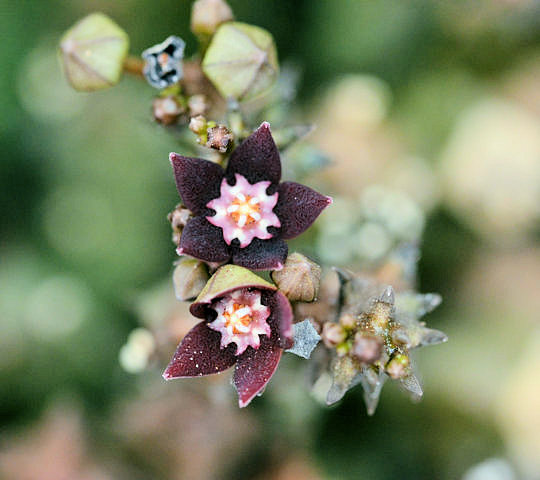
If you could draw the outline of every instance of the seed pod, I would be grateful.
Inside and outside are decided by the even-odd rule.
[[[288,256],[284,266],[281,270],[273,271],[271,275],[273,280],[282,292],[292,301],[312,302],[317,297],[319,289],[321,274],[321,267],[317,264],[301,254],[295,252]]]
[[[222,23],[233,20],[233,13],[229,5],[223,0],[198,0],[192,5],[191,22],[191,29],[195,35],[212,35]]]
[[[176,296],[178,300],[183,301],[194,299],[202,290],[209,278],[208,271],[204,263],[194,259],[185,258],[178,263],[173,272],[173,283]]]
[[[61,40],[60,47],[60,54],[65,76],[74,89],[80,91],[93,91],[113,86],[120,80],[129,47],[129,37],[117,24],[104,14],[98,13],[93,13],[82,19],[65,33]]]
[[[211,43],[207,50],[202,63],[204,73],[224,98],[230,98],[238,101],[250,99],[262,93],[270,87],[277,78],[279,70],[276,50],[273,38],[267,31],[258,27],[238,22],[228,22],[220,26],[212,39]]]

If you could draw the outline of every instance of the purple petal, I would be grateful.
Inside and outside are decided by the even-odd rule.
[[[280,347],[286,349],[292,347],[294,342],[293,337],[293,313],[291,305],[286,296],[280,291],[274,292],[268,291],[263,293],[263,299],[262,303],[270,308],[271,314],[267,321],[272,330],[272,338],[277,342]]]
[[[179,255],[189,255],[202,261],[221,263],[229,260],[230,256],[229,248],[223,239],[222,230],[209,223],[204,217],[194,217],[187,223],[182,232],[180,242],[177,251]]]
[[[251,270],[281,270],[287,257],[288,249],[287,244],[279,238],[274,238],[267,240],[261,240],[255,237],[247,248],[238,248],[233,251],[233,263],[237,265],[242,266]]]
[[[297,236],[306,230],[326,207],[332,203],[331,197],[324,196],[306,186],[293,182],[284,182],[279,185],[278,190],[279,195],[278,202],[274,210],[281,222],[281,237],[285,239],[290,239]]]
[[[243,176],[252,184],[262,181],[268,180],[275,184],[278,183],[281,177],[281,164],[279,151],[272,137],[269,124],[265,122],[239,146],[233,152],[229,160],[227,168],[227,177],[230,183],[234,184],[234,174],[237,173]]]
[[[170,160],[173,167],[177,189],[182,200],[186,207],[196,215],[202,215],[209,214],[210,211],[206,208],[206,204],[213,199],[220,196],[220,187],[221,181],[224,175],[224,171],[220,165],[206,160],[181,156],[175,153],[170,153]]]
[[[277,368],[282,354],[282,349],[273,340],[266,337],[261,337],[261,343],[258,349],[248,348],[243,354],[239,356],[237,361],[233,379],[239,398],[239,405],[241,408],[247,406],[255,396],[263,390]]]
[[[220,347],[220,341],[221,337],[220,333],[210,329],[207,325],[205,321],[199,323],[190,330],[179,345],[171,361],[164,372],[162,377],[167,380],[175,378],[179,378],[201,376],[213,374],[221,372],[231,367],[236,361],[238,357],[235,356],[236,344],[231,344],[222,350]]]

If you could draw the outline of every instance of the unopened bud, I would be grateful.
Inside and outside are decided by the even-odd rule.
[[[379,336],[367,335],[359,331],[355,336],[351,353],[359,361],[363,363],[372,363],[379,359],[381,355],[383,346],[383,340]]]
[[[408,356],[403,354],[397,354],[390,360],[386,366],[385,370],[388,375],[393,379],[397,379],[405,377],[408,373],[408,369],[410,362]]]
[[[286,262],[281,270],[273,271],[271,275],[273,280],[281,291],[292,301],[310,302],[316,299],[319,289],[321,274],[321,267],[303,255],[295,252],[288,256]]]
[[[203,262],[194,259],[186,258],[180,261],[175,268],[173,274],[173,283],[176,296],[178,300],[183,301],[194,299],[202,290],[208,280],[209,276],[207,268]]]
[[[214,149],[222,153],[226,152],[233,139],[233,135],[226,126],[222,125],[218,125],[207,129],[207,138],[206,147]]]
[[[129,37],[117,24],[104,14],[98,13],[93,13],[84,18],[65,33],[60,44],[60,53],[65,75],[70,84],[75,90],[84,91],[92,91],[107,88],[116,84],[120,80],[124,63],[128,53],[129,45]]]
[[[168,214],[167,218],[171,224],[172,232],[172,240],[175,245],[179,244],[182,231],[184,227],[188,221],[191,217],[191,212],[180,204],[173,211]]]
[[[381,300],[377,300],[374,304],[372,308],[369,313],[369,319],[373,327],[374,327],[378,330],[386,329],[392,316],[393,312],[393,305],[385,302]]]
[[[233,13],[229,5],[223,0],[198,0],[192,5],[191,22],[191,30],[197,35],[212,35],[222,23],[233,20]]]
[[[354,315],[353,315],[349,313],[344,313],[346,314],[341,315],[339,319],[339,322],[345,329],[350,330],[356,327],[357,323],[357,320]]]
[[[326,322],[323,326],[321,337],[325,345],[330,348],[334,348],[345,341],[347,335],[345,330],[339,324],[331,322]]]
[[[202,63],[203,70],[206,76],[225,99],[233,99],[239,101],[253,98],[267,90],[277,79],[279,68],[275,44],[272,36],[265,30],[258,27],[238,22],[228,22],[221,25],[217,30],[207,50]]]
[[[179,116],[186,110],[176,96],[171,95],[164,97],[159,97],[154,99],[152,105],[153,111],[153,115],[156,121],[165,125],[171,125],[177,122]]]
[[[204,134],[207,129],[207,122],[206,118],[201,115],[197,115],[199,116],[193,117],[191,119],[189,125],[189,129],[194,133],[198,135]]]
[[[207,112],[208,108],[208,103],[205,95],[201,94],[196,94],[189,97],[188,101],[189,115],[192,117],[203,115]]]
[[[410,347],[411,341],[410,337],[404,327],[400,326],[394,329],[393,329],[390,336],[392,341],[397,344],[407,346],[405,347]]]

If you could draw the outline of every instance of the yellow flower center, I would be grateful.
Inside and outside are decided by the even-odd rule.
[[[228,329],[231,326],[234,334],[246,333],[249,329],[250,324],[253,319],[252,315],[252,309],[248,306],[237,303],[232,304],[232,309],[228,309],[223,313],[223,317],[225,317],[225,325]]]
[[[260,199],[239,193],[228,208],[227,211],[236,224],[240,227],[251,224],[261,219],[259,200]]]

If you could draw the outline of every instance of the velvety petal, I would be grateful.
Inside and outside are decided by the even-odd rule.
[[[286,296],[280,291],[273,292],[272,291],[263,292],[262,303],[270,308],[271,314],[267,321],[271,328],[273,333],[272,337],[278,344],[282,348],[286,349],[292,347],[294,342],[293,335],[293,313],[291,305]]]
[[[236,346],[232,343],[222,350],[220,347],[221,334],[209,328],[204,320],[190,330],[179,345],[171,361],[163,374],[163,378],[167,380],[175,378],[193,377],[219,373],[231,367],[236,361],[238,357],[235,356]]]
[[[194,217],[187,223],[182,232],[180,242],[177,251],[179,255],[185,254],[204,261],[220,263],[229,260],[230,256],[229,248],[223,239],[222,230],[209,223],[205,217]]]
[[[279,185],[278,190],[279,195],[278,202],[274,210],[281,222],[281,237],[285,239],[290,239],[296,237],[307,229],[316,219],[323,210],[332,203],[331,197],[325,196],[306,186],[293,182],[284,182]]]
[[[264,389],[277,368],[282,354],[282,350],[275,341],[266,337],[261,337],[261,342],[260,347],[256,350],[250,347],[241,355],[238,358],[234,374],[233,381],[239,396],[239,406],[244,407],[248,405],[254,397]]]
[[[278,270],[282,268],[287,257],[288,249],[287,244],[279,238],[274,238],[267,240],[261,240],[256,238],[252,240],[249,246],[242,248],[236,248],[233,252],[233,263],[237,265],[242,266],[251,270]]]
[[[234,174],[238,173],[245,177],[252,184],[269,179],[274,184],[278,183],[281,177],[281,164],[279,151],[272,137],[269,124],[265,121],[261,126],[233,151],[229,160],[227,168],[227,177],[230,184],[234,184]]]
[[[170,160],[173,167],[177,189],[182,200],[186,207],[196,215],[208,215],[211,211],[206,208],[206,204],[210,201],[220,196],[220,185],[225,172],[220,165],[206,160],[181,156],[175,153],[170,153]]]

